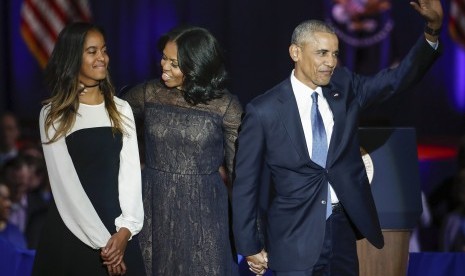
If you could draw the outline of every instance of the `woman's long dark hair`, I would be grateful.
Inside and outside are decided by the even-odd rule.
[[[85,40],[86,36],[89,31],[95,31],[100,33],[104,36],[104,31],[91,23],[77,22],[68,25],[61,31],[59,35],[48,63],[45,69],[45,82],[51,90],[51,97],[43,102],[50,105],[50,109],[45,120],[45,129],[47,134],[50,127],[56,127],[56,132],[54,136],[49,138],[47,143],[51,143],[64,136],[72,127],[75,121],[79,104],[79,94],[83,91],[79,86],[79,72],[81,68]],[[123,122],[121,116],[118,112],[113,98],[115,91],[110,79],[109,73],[107,72],[106,78],[99,83],[99,87],[104,96],[105,106],[108,112],[114,130],[123,134]]]
[[[188,26],[175,28],[160,38],[158,46],[161,53],[168,42],[172,42],[176,43],[178,50],[178,56],[177,56],[179,67],[184,76],[182,87],[184,97],[187,102],[194,105],[201,103],[207,104],[211,100],[222,96],[226,87],[227,73],[225,67],[223,54],[218,42],[212,34],[204,28]]]

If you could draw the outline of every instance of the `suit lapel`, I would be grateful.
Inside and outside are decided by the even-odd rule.
[[[306,144],[305,137],[295,97],[293,93],[291,82],[287,78],[282,84],[281,92],[277,99],[278,103],[277,110],[282,121],[283,125],[287,132],[300,157],[308,161],[310,158],[308,153],[308,149]]]
[[[328,151],[327,161],[327,165],[330,166],[336,159],[339,153],[342,148],[343,136],[345,128],[346,107],[343,97],[342,93],[330,85],[322,88],[323,93],[330,107],[333,114],[334,124],[332,135],[330,141],[330,145]]]
[[[277,98],[277,110],[284,126],[292,142],[300,156],[308,162],[311,161],[308,150],[298,108],[290,80],[289,78],[282,83],[280,95]],[[340,91],[341,91],[330,84],[329,86],[322,87],[323,93],[332,111],[334,120],[334,125],[329,147],[327,161],[327,166],[330,166],[339,156],[345,142],[349,141],[348,137],[344,137],[346,122],[347,111],[344,96]]]

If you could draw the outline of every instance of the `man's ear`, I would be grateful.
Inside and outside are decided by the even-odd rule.
[[[297,45],[293,44],[291,44],[289,48],[289,52],[291,59],[295,62],[297,62],[299,58],[300,50],[300,49]]]

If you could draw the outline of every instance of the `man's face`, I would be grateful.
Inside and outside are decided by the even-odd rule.
[[[312,89],[316,89],[319,86],[324,86],[328,84],[332,74],[337,64],[337,60],[339,51],[338,46],[338,40],[335,34],[323,32],[316,32],[302,45],[298,45],[292,44],[289,49],[290,54],[295,63],[295,77]]]

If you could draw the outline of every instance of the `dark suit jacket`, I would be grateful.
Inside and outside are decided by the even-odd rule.
[[[360,151],[357,133],[359,114],[361,110],[372,104],[383,100],[400,91],[406,90],[419,81],[439,54],[421,37],[396,69],[386,69],[371,77],[357,75],[344,68],[336,68],[329,84],[323,87],[323,93],[329,104],[334,116],[334,127],[328,151],[326,170],[310,160],[299,113],[289,78],[253,100],[247,105],[238,140],[238,149],[236,159],[235,181],[233,187],[233,227],[238,253],[246,256],[255,254],[265,247],[268,252],[269,265],[270,269],[282,271],[306,269],[314,265],[320,254],[325,231],[325,213],[328,182],[332,185],[348,216],[361,236],[367,238],[376,248],[381,248],[384,243],[374,202]],[[266,245],[261,244],[257,223],[259,205],[261,174],[264,168],[269,169],[276,194],[267,210],[266,227]]]

